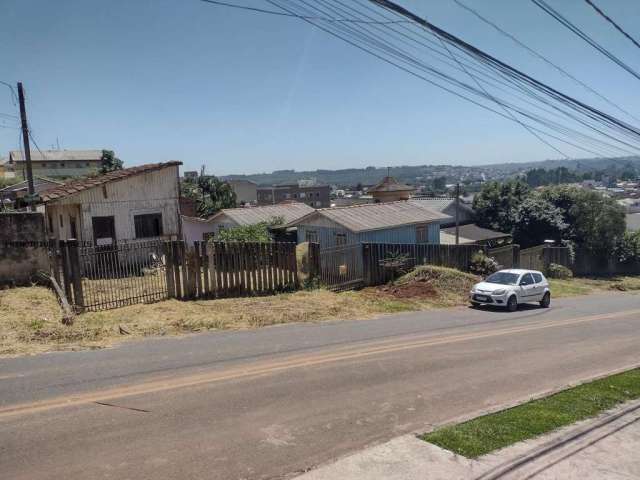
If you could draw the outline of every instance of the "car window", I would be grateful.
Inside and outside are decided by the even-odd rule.
[[[527,273],[523,275],[520,281],[520,285],[532,285],[534,282],[532,277],[531,274]]]
[[[538,273],[534,273],[530,274],[532,275],[535,282],[536,283],[541,283],[543,280],[542,275]]]
[[[485,282],[505,285],[516,285],[518,279],[518,275],[514,273],[500,271],[493,274],[486,278]]]

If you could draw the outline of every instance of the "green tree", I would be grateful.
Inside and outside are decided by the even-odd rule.
[[[230,242],[252,242],[267,243],[273,241],[269,230],[275,226],[279,226],[284,224],[284,217],[273,217],[268,221],[250,225],[246,225],[223,230],[218,234],[217,241]]]
[[[236,194],[228,183],[222,181],[214,176],[201,176],[196,179],[185,179],[181,185],[181,192],[183,196],[193,199],[196,203],[197,214],[202,217],[208,217],[225,208],[236,208]]]
[[[560,242],[567,227],[566,223],[564,223],[562,211],[549,202],[538,195],[532,195],[521,203],[516,213],[513,234],[514,242],[518,244],[523,248],[527,248],[541,244],[546,240],[550,239]]]
[[[112,171],[121,170],[123,167],[123,162],[119,158],[115,157],[114,151],[110,150],[104,150],[103,148],[101,158],[101,165],[98,173],[104,174]]]
[[[616,249],[616,256],[620,262],[629,262],[640,261],[640,231],[631,232],[627,231],[620,240]]]
[[[512,232],[514,227],[516,214],[520,205],[529,194],[530,190],[527,184],[518,179],[500,183],[495,181],[485,183],[480,191],[474,198],[473,206],[476,216],[476,222],[479,226],[508,233]]]

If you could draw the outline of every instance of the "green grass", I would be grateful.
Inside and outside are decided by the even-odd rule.
[[[469,458],[475,458],[524,440],[532,438],[554,430],[597,415],[617,405],[630,400],[640,398],[640,368],[615,375],[560,392],[556,394],[506,410],[474,419],[457,425],[446,427],[420,437],[424,440],[438,446]]]

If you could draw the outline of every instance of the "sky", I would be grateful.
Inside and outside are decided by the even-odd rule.
[[[0,81],[25,85],[29,121],[35,140],[43,150],[59,144],[64,149],[113,149],[127,166],[171,160],[183,161],[185,170],[205,169],[215,175],[267,172],[284,169],[307,170],[378,166],[437,164],[469,165],[543,160],[560,156],[514,123],[457,98],[388,65],[298,19],[271,16],[215,6],[196,0],[0,0]],[[640,99],[637,80],[546,15],[529,0],[463,0],[483,14],[621,106],[640,117]],[[620,114],[448,0],[399,0],[403,6],[478,47],[569,94],[623,118]],[[640,51],[602,19],[582,0],[547,1],[634,68],[640,69]],[[635,0],[598,0],[599,6],[637,38],[640,3]],[[0,115],[0,157],[19,147],[19,134],[13,119]],[[0,113],[16,115],[8,88],[0,86]],[[274,9],[265,0],[227,0],[234,3]],[[570,156],[590,156],[569,148]]]

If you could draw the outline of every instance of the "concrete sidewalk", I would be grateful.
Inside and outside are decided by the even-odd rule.
[[[413,435],[402,436],[384,444],[363,451],[300,476],[297,480],[327,480],[339,478],[343,480],[450,480],[454,479],[499,480],[529,479],[546,480],[556,479],[571,480],[605,479],[609,480],[640,479],[640,401],[634,401],[599,416],[532,440],[526,441],[474,460],[457,455],[420,440]]]

